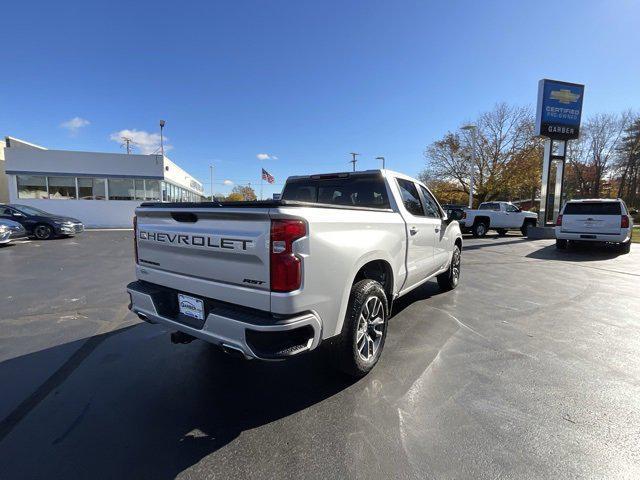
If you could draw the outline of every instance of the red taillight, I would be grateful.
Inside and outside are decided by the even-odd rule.
[[[559,214],[556,221],[556,226],[562,226],[562,216],[563,218],[562,214]]]
[[[306,226],[304,222],[300,220],[271,220],[271,226],[270,259],[270,273],[271,291],[280,292],[288,292],[300,288],[302,279],[301,268],[301,260],[292,253],[292,245],[294,241],[303,237],[306,235]]]
[[[626,215],[622,215],[621,220],[621,228],[629,228],[629,217]]]
[[[133,219],[134,242],[134,247],[135,263],[137,264],[139,263],[138,258],[137,236],[137,216],[134,216]]]

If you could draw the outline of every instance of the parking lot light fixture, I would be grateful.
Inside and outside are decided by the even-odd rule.
[[[472,148],[471,155],[470,175],[469,198],[469,204],[468,206],[471,210],[473,207],[473,200],[474,180],[476,157],[476,138],[477,126],[473,124],[469,124],[462,127],[462,130],[471,131]]]

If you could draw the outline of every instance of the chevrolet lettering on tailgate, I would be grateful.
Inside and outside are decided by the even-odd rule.
[[[235,250],[246,250],[254,247],[254,241],[247,239],[199,234],[190,234],[163,232],[139,230],[138,235],[139,240],[194,247]]]

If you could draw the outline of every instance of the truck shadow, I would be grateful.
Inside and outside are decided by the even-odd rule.
[[[624,254],[620,249],[618,245],[612,244],[586,244],[579,244],[571,245],[565,250],[558,250],[554,244],[546,246],[526,255],[526,257],[541,260],[571,261],[574,262],[588,262],[608,260],[614,259]]]
[[[68,360],[17,407],[12,405],[11,412],[0,424],[0,464],[6,478],[136,478],[171,479],[207,458],[218,474],[246,463],[247,472],[257,472],[251,459],[259,457],[265,463],[264,452],[275,450],[281,454],[295,445],[299,453],[301,443],[307,451],[317,448],[317,435],[330,444],[337,438],[350,438],[353,443],[333,445],[340,471],[349,472],[355,451],[362,453],[360,436],[376,435],[388,416],[388,435],[392,438],[397,427],[397,409],[388,403],[390,399],[400,396],[428,366],[457,327],[447,320],[424,321],[407,314],[404,322],[398,322],[405,308],[436,293],[437,285],[430,282],[397,303],[383,359],[373,372],[359,381],[347,377],[328,366],[325,352],[319,351],[284,362],[238,361],[230,357],[222,357],[207,344],[197,341],[187,345],[170,345],[166,334],[156,326],[141,324],[116,332],[62,345],[0,362],[0,379],[4,386],[26,381],[42,366],[60,357],[60,350],[81,352]],[[417,344],[408,354],[393,345]],[[256,435],[253,430],[275,423],[268,431]],[[370,417],[379,420],[369,425],[365,419]],[[233,443],[232,450],[217,451]],[[8,412],[6,403],[1,411]]]

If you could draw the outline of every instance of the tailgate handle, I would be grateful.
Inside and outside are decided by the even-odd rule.
[[[175,220],[179,222],[190,223],[194,223],[198,221],[198,217],[194,213],[188,212],[171,212],[171,217]]]

